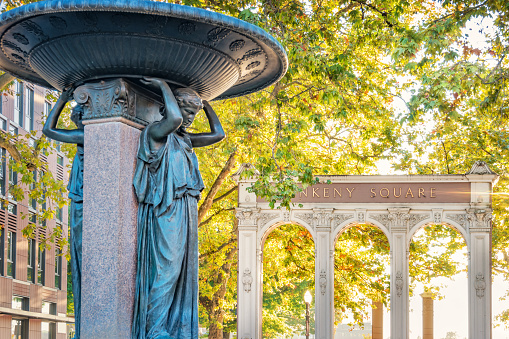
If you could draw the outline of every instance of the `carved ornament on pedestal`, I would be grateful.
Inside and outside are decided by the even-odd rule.
[[[476,294],[478,298],[480,298],[484,297],[485,294],[486,284],[484,276],[482,273],[478,273],[476,276],[475,284]]]
[[[433,214],[433,220],[435,224],[441,224],[442,220],[442,212],[440,211],[434,211]]]
[[[289,222],[291,221],[290,216],[290,212],[286,210],[286,211],[283,212],[283,221],[285,222]]]
[[[401,271],[398,271],[396,274],[395,284],[396,286],[396,293],[398,297],[401,297],[402,295],[404,284],[403,275]]]
[[[324,295],[325,295],[327,285],[327,281],[326,270],[324,269],[322,269],[320,273],[319,283],[320,287],[321,294]]]
[[[244,288],[245,292],[248,293],[251,291],[251,287],[253,280],[251,272],[249,268],[246,268],[244,271],[242,279],[242,281]]]

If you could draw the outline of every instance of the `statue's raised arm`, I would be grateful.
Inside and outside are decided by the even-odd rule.
[[[69,88],[64,90],[52,109],[49,114],[43,128],[42,132],[48,137],[54,140],[63,142],[84,145],[84,127],[82,123],[83,106],[77,104],[73,109],[71,115],[71,120],[76,124],[77,128],[72,130],[60,129],[56,127],[61,113],[67,102],[72,98],[73,88]]]
[[[207,101],[203,101],[204,109],[206,115],[209,122],[211,133],[199,133],[195,134],[191,133],[189,135],[193,147],[203,147],[211,145],[223,140],[226,136],[220,121],[217,115],[211,106]]]

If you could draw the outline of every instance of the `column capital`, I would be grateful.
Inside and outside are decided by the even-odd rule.
[[[257,227],[257,221],[260,216],[260,208],[236,208],[236,213],[235,215],[239,221],[239,229],[243,227]]]
[[[316,230],[319,231],[330,231],[331,223],[334,218],[333,213],[334,209],[324,209],[316,208],[311,211],[313,212],[303,213],[295,213],[295,217],[300,219],[306,222]]]
[[[374,214],[370,214],[369,217],[374,220],[378,221],[381,223],[391,231],[391,233],[407,233],[411,227],[415,226],[420,222],[426,219],[430,218],[430,213],[411,213],[409,208],[389,208],[386,213]]]
[[[117,78],[109,81],[102,80],[94,83],[88,83],[78,87],[74,92],[74,98],[77,103],[84,106],[83,120],[85,125],[95,123],[95,120],[122,121],[139,129],[143,128],[151,122],[162,119],[159,110],[163,105],[160,97],[144,88],[122,78]]]
[[[469,209],[466,216],[469,221],[469,228],[470,232],[488,232],[491,230],[492,210],[490,209]]]

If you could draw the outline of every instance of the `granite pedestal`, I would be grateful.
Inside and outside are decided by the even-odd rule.
[[[122,79],[116,79],[111,81],[85,85],[75,90],[75,100],[85,106],[84,122],[85,126],[84,165],[84,211],[83,234],[82,303],[81,339],[126,339],[130,338],[135,290],[137,226],[136,227],[137,204],[132,184],[140,130],[157,115],[152,113],[159,111],[160,102]]]

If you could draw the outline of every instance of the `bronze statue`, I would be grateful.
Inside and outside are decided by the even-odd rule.
[[[48,137],[55,140],[67,143],[72,143],[77,145],[77,151],[74,158],[68,185],[69,197],[71,201],[70,225],[71,229],[71,242],[70,246],[73,295],[74,301],[75,327],[75,338],[80,339],[81,299],[81,279],[82,257],[82,236],[83,214],[83,187],[84,141],[84,127],[82,122],[83,110],[83,106],[77,104],[73,109],[71,115],[71,119],[76,125],[78,129],[70,130],[60,129],[56,128],[59,117],[66,103],[71,99],[73,90],[72,87],[64,90],[51,111],[43,128],[43,133]]]
[[[200,194],[204,187],[198,167],[198,160],[192,148],[211,145],[220,141],[226,136],[217,116],[207,101],[202,101],[196,92],[188,88],[177,89],[173,93],[165,80],[145,77],[144,84],[159,87],[162,91],[165,107],[161,113],[163,117],[160,121],[149,124],[141,133],[134,182],[135,191],[139,202],[138,213],[138,258],[136,290],[132,339],[198,338],[198,221],[197,204]],[[195,134],[186,131],[202,107],[208,119],[211,132]]]

